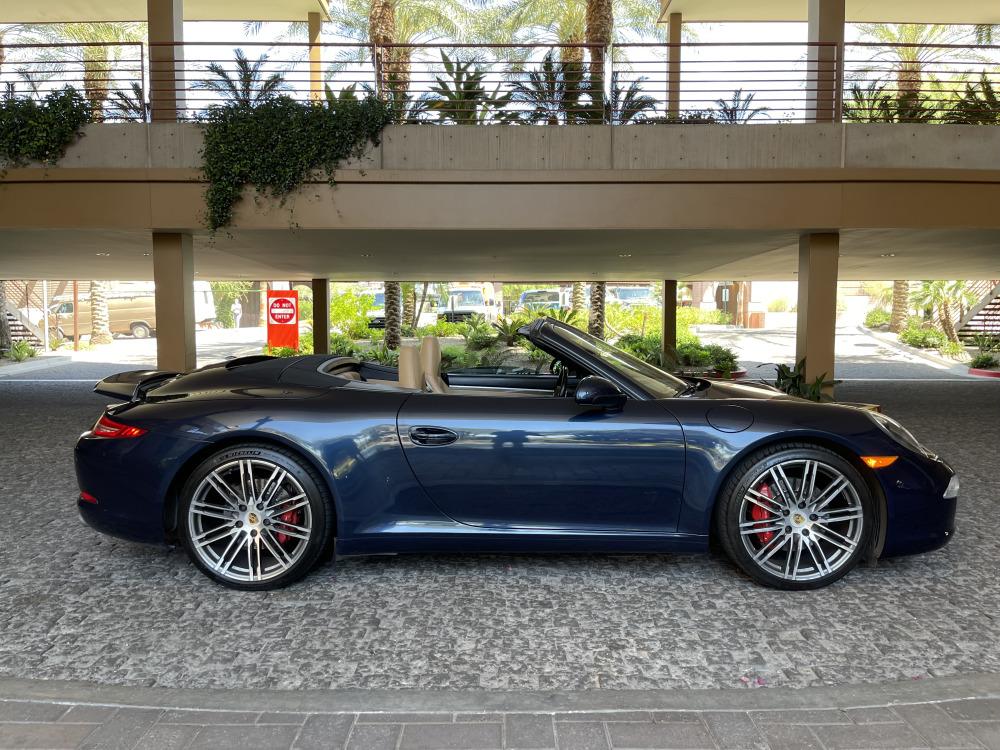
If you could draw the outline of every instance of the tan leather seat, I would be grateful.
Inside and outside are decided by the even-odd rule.
[[[424,379],[420,354],[418,347],[414,344],[404,344],[400,346],[398,370],[399,376],[399,385],[404,388],[422,390],[424,386]]]
[[[441,362],[441,348],[439,340],[434,336],[430,335],[423,337],[420,348],[420,358],[422,366],[424,382],[429,390],[434,393],[448,393],[449,389],[440,374]]]

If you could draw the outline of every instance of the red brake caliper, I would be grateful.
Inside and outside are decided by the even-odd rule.
[[[300,521],[300,510],[294,510],[283,513],[278,516],[279,521],[284,523],[298,525]],[[276,538],[279,544],[284,544],[292,537],[280,531],[276,531]]]
[[[769,520],[773,514],[768,511],[761,506],[756,504],[752,504],[750,514],[752,520],[757,521],[764,522]],[[775,532],[771,531],[766,531],[755,534],[762,547],[767,545],[775,536]],[[768,498],[773,498],[773,494],[769,486],[765,483],[761,483],[756,489],[757,492]],[[767,524],[761,523],[761,527]]]

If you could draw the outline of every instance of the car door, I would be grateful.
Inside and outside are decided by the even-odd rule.
[[[578,405],[572,398],[438,394],[414,394],[399,411],[397,426],[402,446],[416,477],[441,511],[459,522],[482,527],[673,532],[677,527],[684,479],[685,447],[680,423],[658,402],[629,399],[622,411],[614,413]]]

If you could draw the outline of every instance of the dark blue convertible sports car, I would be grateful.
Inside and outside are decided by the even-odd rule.
[[[222,584],[241,589],[269,589],[289,584],[336,555],[458,551],[521,552],[533,551],[699,552],[715,542],[741,570],[758,582],[782,589],[815,589],[839,579],[863,559],[932,551],[949,541],[953,528],[959,484],[953,471],[894,420],[856,407],[800,401],[767,386],[679,379],[553,318],[541,318],[522,329],[522,334],[553,359],[548,372],[488,371],[442,374],[438,339],[402,347],[398,370],[339,356],[244,357],[185,373],[126,372],[98,383],[97,392],[125,400],[109,408],[76,445],[80,515],[96,529],[138,541],[182,543],[199,569]]]

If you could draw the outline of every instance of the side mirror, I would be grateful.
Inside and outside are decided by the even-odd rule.
[[[575,393],[575,400],[578,405],[600,408],[609,411],[622,411],[628,397],[616,387],[612,382],[605,378],[597,376],[587,376],[579,381]]]

